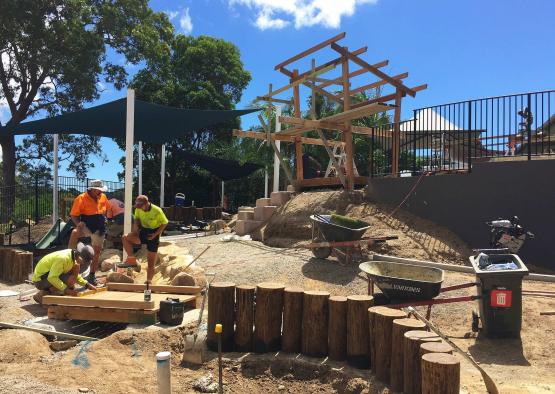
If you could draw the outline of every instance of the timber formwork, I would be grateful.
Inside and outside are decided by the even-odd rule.
[[[394,111],[393,119],[397,126],[391,131],[393,164],[392,173],[398,174],[400,150],[400,131],[399,127],[402,99],[407,95],[414,97],[418,91],[426,89],[428,85],[421,85],[409,88],[401,81],[409,76],[406,72],[391,77],[380,69],[388,65],[390,61],[384,60],[371,65],[359,56],[367,51],[367,46],[353,51],[336,43],[347,35],[342,33],[310,48],[276,65],[275,69],[289,78],[289,84],[274,90],[270,83],[268,92],[262,96],[258,96],[256,100],[268,102],[268,116],[274,103],[287,104],[293,108],[293,117],[280,116],[278,122],[290,126],[279,132],[271,132],[271,122],[266,122],[260,114],[259,120],[265,132],[234,130],[233,135],[242,138],[253,138],[269,141],[290,183],[298,190],[307,187],[342,185],[346,190],[352,190],[355,185],[367,185],[367,177],[356,176],[354,165],[353,134],[362,134],[372,138],[373,127],[356,126],[351,123],[357,119],[388,111]],[[303,172],[303,144],[320,145],[324,146],[335,171],[335,177],[304,179]],[[324,49],[330,49],[340,56],[317,66],[316,60],[312,59],[311,68],[303,72],[287,67],[296,62]],[[317,93],[340,105],[344,112],[316,120],[315,107]],[[295,144],[295,176],[274,142],[282,141]],[[354,103],[352,97],[356,94],[379,88],[393,86],[394,93]],[[310,88],[312,101],[310,119],[304,119],[301,114],[300,93],[300,86]],[[352,78],[368,73],[378,79],[355,88],[351,86]],[[339,132],[341,136],[340,140],[327,139],[322,130],[333,130]],[[328,78],[322,76],[341,66],[341,76]],[[344,162],[340,164],[334,151],[338,145],[344,153]],[[325,89],[334,85],[340,86],[342,90],[338,92],[331,92]],[[305,137],[305,132],[317,132],[319,138]],[[287,92],[292,99],[276,97]],[[358,66],[356,70],[351,69],[352,64]]]

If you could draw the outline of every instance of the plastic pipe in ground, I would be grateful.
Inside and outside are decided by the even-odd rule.
[[[158,390],[158,394],[171,394],[171,352],[167,351],[156,353],[157,369],[157,376]]]
[[[430,267],[439,268],[447,271],[462,272],[462,273],[475,274],[473,267],[455,265],[440,263],[431,262],[391,256],[375,254],[371,257],[373,261],[385,261],[402,263]],[[523,280],[539,281],[548,282],[555,282],[555,275],[531,274],[523,277]]]

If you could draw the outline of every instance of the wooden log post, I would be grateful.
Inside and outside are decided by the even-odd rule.
[[[424,354],[433,353],[440,353],[453,354],[453,349],[451,346],[444,342],[425,342],[420,345],[420,351],[419,353],[421,358]]]
[[[368,320],[368,310],[373,304],[373,297],[368,295],[353,295],[347,297],[347,360],[348,364],[357,368],[362,368],[366,369],[370,367],[369,341]]]
[[[17,264],[16,260],[17,260],[18,251],[14,249],[9,249],[9,253],[8,253],[6,261],[5,270],[7,270],[7,275],[6,280],[13,283],[15,282],[15,268]]]
[[[411,318],[403,318],[401,319],[397,319],[393,321],[392,332],[392,339],[390,385],[392,391],[399,392],[403,392],[403,376],[404,354],[404,346],[403,342],[405,332],[413,330],[424,330],[427,326],[419,320]]]
[[[331,296],[328,301],[329,316],[328,333],[328,355],[331,360],[342,361],[346,359],[347,333],[347,297],[341,296]]]
[[[207,347],[213,351],[218,351],[218,337],[214,330],[216,324],[222,324],[222,351],[232,351],[234,344],[234,311],[235,303],[234,299],[235,293],[235,284],[231,282],[215,282],[210,285],[209,289],[208,312],[207,343]]]
[[[279,283],[264,282],[257,285],[256,294],[255,317],[255,326],[253,347],[255,352],[262,353],[280,350],[281,346],[281,334],[284,285]]]
[[[236,315],[235,340],[235,350],[241,352],[252,352],[254,320],[254,307],[255,287],[248,285],[240,285],[236,287]]]
[[[287,353],[301,353],[302,322],[303,312],[303,302],[304,292],[302,288],[289,287],[284,289],[284,299],[282,343],[282,350]]]
[[[421,367],[422,383],[422,394],[458,394],[460,391],[460,362],[456,357],[450,354],[442,353],[429,353],[422,356]]]
[[[328,351],[328,301],[330,293],[323,291],[305,291],[303,298],[302,337],[302,353],[309,356],[320,357],[326,356]]]
[[[376,373],[376,354],[375,331],[374,327],[375,321],[375,313],[383,309],[389,309],[384,306],[374,306],[367,309],[368,319],[368,342],[370,365],[372,370]]]
[[[404,351],[404,360],[403,371],[404,375],[403,380],[403,392],[406,394],[420,394],[421,390],[421,379],[420,356],[420,345],[425,342],[440,342],[441,338],[434,333],[420,330],[413,330],[405,332],[403,341]]]
[[[23,283],[24,281],[29,279],[29,275],[33,272],[33,252],[22,252],[18,255],[20,267],[20,276],[17,283]]]
[[[396,319],[400,319],[406,317],[406,313],[401,310],[389,308],[384,308],[375,312],[373,324],[374,324],[375,366],[375,372],[378,379],[386,384],[390,382],[392,350],[392,341],[393,321]]]

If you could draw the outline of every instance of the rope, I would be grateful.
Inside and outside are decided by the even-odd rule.
[[[398,206],[392,210],[388,217],[392,217],[396,212],[396,211],[402,207],[409,198],[414,192],[421,181],[423,177],[430,174],[430,172],[422,172],[422,173],[417,180],[413,186]]]

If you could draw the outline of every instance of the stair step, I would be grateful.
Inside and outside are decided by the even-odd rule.
[[[260,227],[263,223],[262,221],[250,220],[237,220],[235,227],[235,233],[240,236],[242,236],[248,234],[252,232],[256,229]]]
[[[271,203],[271,199],[269,198],[260,198],[256,200],[256,207],[260,207],[272,205]]]
[[[239,211],[238,214],[238,220],[254,220],[255,212],[256,212],[255,210],[251,211],[246,211]]]
[[[277,192],[272,192],[271,195],[271,204],[265,204],[267,205],[280,206],[284,204],[291,199],[291,197],[292,193],[287,191],[281,191]]]
[[[277,208],[277,206],[265,206],[263,207],[256,207],[254,211],[254,220],[263,221],[265,222],[269,220]]]

